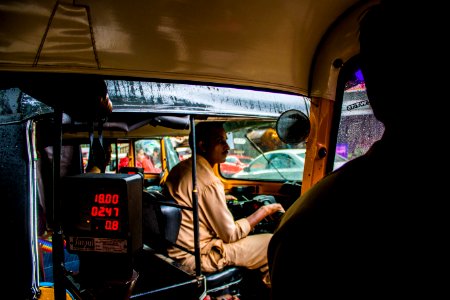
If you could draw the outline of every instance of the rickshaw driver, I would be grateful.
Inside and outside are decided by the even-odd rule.
[[[196,137],[197,183],[199,215],[199,228],[202,272],[213,272],[228,266],[241,266],[250,269],[260,269],[264,284],[270,286],[267,261],[267,247],[272,234],[268,233],[249,235],[254,227],[265,218],[279,211],[285,212],[283,207],[278,203],[262,206],[249,216],[238,220],[234,219],[226,204],[226,197],[223,184],[214,174],[213,168],[216,164],[224,162],[230,148],[227,142],[226,133],[221,123],[202,122],[195,127]],[[193,189],[192,174],[192,157],[181,162],[170,171],[163,189],[163,193],[175,199],[178,204],[192,207],[192,193]],[[182,210],[182,220],[177,242],[176,243],[194,252],[193,217],[192,211]],[[195,270],[195,260],[194,256],[174,247],[169,250],[169,255],[191,270]],[[192,149],[192,145],[192,136],[189,140]]]

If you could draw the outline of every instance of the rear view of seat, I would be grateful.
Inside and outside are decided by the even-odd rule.
[[[159,191],[144,191],[143,198],[143,243],[160,253],[167,255],[167,248],[176,243],[181,223],[181,208],[164,204],[165,203],[175,203],[174,199],[168,199],[162,195]]]
[[[143,200],[143,243],[149,246],[158,253],[163,254],[167,256],[167,251],[168,247],[173,246],[177,247],[176,243],[181,223],[181,208],[177,206],[175,200],[167,198],[160,191],[144,191]],[[205,274],[207,291],[208,295],[215,297],[226,293],[239,295],[239,284],[243,278],[243,274],[241,268],[237,267],[227,267],[219,271]]]

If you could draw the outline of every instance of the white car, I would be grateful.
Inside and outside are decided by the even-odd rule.
[[[303,176],[305,156],[306,149],[281,149],[277,150],[269,151],[258,156],[246,167],[241,171],[233,175],[232,178],[241,179],[260,180],[283,181],[301,181]]]
[[[339,168],[347,162],[350,160],[341,155],[336,153],[335,156],[334,161],[333,170],[335,170]]]

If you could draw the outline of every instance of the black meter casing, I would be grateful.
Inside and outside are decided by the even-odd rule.
[[[62,202],[63,218],[62,222],[67,250],[72,253],[83,254],[93,253],[98,254],[131,255],[136,251],[142,248],[142,204],[143,180],[141,174],[120,174],[87,173],[71,176],[62,177]]]

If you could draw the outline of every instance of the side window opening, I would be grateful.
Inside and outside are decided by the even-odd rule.
[[[384,125],[375,118],[366,93],[365,82],[360,69],[359,69],[355,60],[348,71],[343,71],[343,76],[342,101],[337,101],[335,116],[335,125],[337,129],[334,158],[330,159],[332,163],[328,162],[328,170],[335,170],[349,161],[358,157],[366,153],[375,141],[379,140],[384,132]],[[332,142],[329,147],[332,147]]]
[[[162,170],[161,157],[160,153],[161,147],[161,137],[156,139],[143,139],[135,141],[135,166],[144,169],[144,173],[160,174]]]

